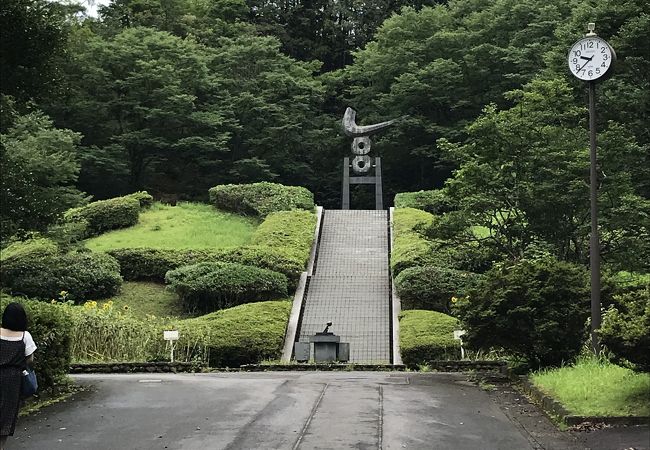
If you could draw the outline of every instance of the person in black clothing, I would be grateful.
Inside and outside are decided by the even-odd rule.
[[[0,450],[4,450],[6,442],[9,436],[13,436],[20,406],[20,394],[22,375],[22,371],[33,364],[33,356],[36,346],[30,333],[26,331],[27,325],[27,317],[23,306],[18,303],[10,303],[5,309],[2,316],[2,325],[0,329]]]

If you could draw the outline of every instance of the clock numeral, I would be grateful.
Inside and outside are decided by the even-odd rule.
[[[577,58],[573,58],[572,62],[575,64],[577,64],[578,60]]]
[[[601,65],[601,67],[605,67],[604,68],[606,67],[606,63],[604,61]]]
[[[608,55],[607,54],[603,54],[605,55],[602,55],[603,60],[607,60],[608,59]]]
[[[594,42],[593,41],[589,41],[588,44],[588,48],[593,48],[594,44]]]
[[[591,70],[588,71],[588,76],[591,77],[593,76],[593,71]]]
[[[579,71],[580,69],[580,65],[578,64],[577,63],[575,67],[577,68],[574,70]]]
[[[602,48],[601,49],[601,53],[605,53],[606,52],[606,48],[604,47]]]
[[[583,69],[580,71],[584,77],[586,70],[587,69]]]
[[[574,56],[577,57],[581,56],[581,51],[579,50],[575,51],[574,52]]]
[[[601,73],[600,68],[596,68],[595,70],[596,74],[600,74]]]

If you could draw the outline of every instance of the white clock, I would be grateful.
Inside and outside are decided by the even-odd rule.
[[[569,67],[573,75],[579,79],[585,81],[594,81],[599,79],[609,72],[616,57],[614,50],[609,45],[605,40],[595,35],[583,38],[577,41],[571,48],[568,55],[568,61]]]

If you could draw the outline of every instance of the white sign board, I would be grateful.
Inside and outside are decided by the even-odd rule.
[[[466,331],[462,330],[456,330],[453,332],[453,336],[455,340],[460,340],[461,359],[465,359],[465,354],[463,346],[462,337],[462,336],[466,334]]]
[[[163,331],[164,335],[164,340],[169,340],[171,341],[180,339],[179,338],[179,332],[176,330],[172,331]]]
[[[461,340],[461,337],[466,334],[466,331],[462,330],[457,330],[453,332],[454,339],[459,340]]]

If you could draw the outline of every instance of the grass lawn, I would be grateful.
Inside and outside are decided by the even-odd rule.
[[[133,316],[143,318],[147,315],[152,315],[158,317],[183,317],[188,315],[183,310],[181,303],[177,295],[173,292],[167,290],[164,285],[150,282],[124,282],[119,294],[113,298],[97,301],[98,305],[100,306],[109,301],[113,301],[113,308],[120,310],[128,309]]]
[[[552,396],[566,407],[572,414],[586,416],[650,416],[650,374],[636,373],[631,370],[594,358],[586,358],[578,361],[575,365],[554,369],[543,370],[531,376],[533,383],[547,394]]]
[[[94,251],[104,251],[119,248],[131,248],[144,247],[162,249],[193,249],[236,247],[248,244],[257,225],[255,220],[217,210],[210,205],[198,203],[180,203],[176,206],[172,206],[156,203],[140,214],[139,223],[132,227],[108,232],[86,241],[86,247]]]

